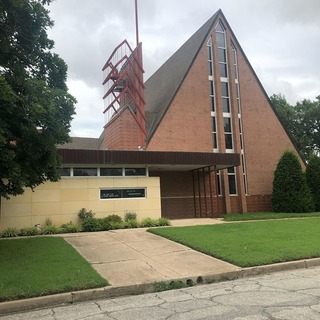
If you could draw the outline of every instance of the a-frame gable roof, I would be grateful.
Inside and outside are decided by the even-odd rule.
[[[145,83],[145,91],[146,109],[148,140],[150,139],[157,128],[168,108],[171,102],[175,96],[193,63],[197,55],[208,35],[221,11],[220,9],[177,50]]]

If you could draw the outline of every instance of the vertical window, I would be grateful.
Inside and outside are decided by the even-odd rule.
[[[224,125],[225,141],[225,145],[226,149],[233,149],[232,131],[232,129],[231,118],[225,117],[224,118]]]
[[[216,126],[217,128],[216,119],[216,109],[215,98],[214,77],[214,72],[212,44],[212,40],[210,36],[207,42],[207,47],[208,69],[209,86],[210,100],[211,121],[212,129],[212,140],[214,152],[218,150],[217,133]]]
[[[235,168],[233,167],[229,168],[228,169],[228,175],[229,193],[231,195],[235,195],[237,194],[236,179],[236,175]]]
[[[237,109],[238,113],[239,125],[239,129],[241,153],[241,159],[243,171],[243,179],[244,183],[245,193],[248,194],[248,190],[247,177],[246,168],[245,153],[244,149],[243,132],[242,116],[241,111],[241,107],[240,90],[238,74],[238,67],[237,52],[236,48],[233,43],[231,43],[232,55],[233,59],[234,73],[234,78],[236,90]]]
[[[225,146],[226,152],[233,152],[233,147],[232,124],[231,119],[232,117],[231,112],[230,95],[228,73],[228,59],[226,41],[226,32],[223,25],[220,20],[217,24],[215,29],[216,33],[216,40],[218,48],[219,69],[220,73],[221,97],[223,113],[224,126]]]
[[[217,183],[218,191],[218,195],[222,195],[221,180],[220,170],[217,170]]]

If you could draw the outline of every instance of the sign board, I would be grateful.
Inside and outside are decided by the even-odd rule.
[[[146,196],[146,188],[128,188],[124,189],[100,189],[100,199],[118,199],[123,198],[121,199],[130,198],[145,198]]]

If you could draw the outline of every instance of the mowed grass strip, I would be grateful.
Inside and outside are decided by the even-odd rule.
[[[235,221],[254,220],[258,220],[277,219],[287,219],[292,218],[313,217],[319,217],[320,219],[320,212],[304,213],[286,213],[264,212],[259,212],[257,213],[233,214],[229,214],[223,215],[223,219],[226,221]]]
[[[37,237],[33,238],[13,239],[1,239],[0,242],[0,301],[12,300],[22,298],[27,298],[65,292],[107,286],[108,282],[98,274],[84,258],[69,244],[63,238],[57,237]]]
[[[257,266],[280,262],[297,260],[307,258],[320,257],[320,243],[319,239],[320,231],[320,218],[314,218],[310,219],[278,220],[252,222],[230,223],[215,225],[184,227],[173,227],[153,229],[148,230],[153,233],[167,238],[199,251],[241,267]]]

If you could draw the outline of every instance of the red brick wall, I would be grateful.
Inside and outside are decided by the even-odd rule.
[[[273,211],[272,208],[271,195],[253,195],[247,197],[247,204],[248,212],[268,212]]]
[[[240,88],[242,107],[242,117],[245,151],[247,166],[247,172],[249,191],[249,195],[267,195],[272,193],[272,185],[274,173],[277,164],[281,156],[285,150],[295,150],[293,145],[272,109],[268,101],[241,53],[239,51],[238,58],[239,66]]]
[[[205,46],[200,52],[198,57],[192,67],[173,101],[159,126],[148,145],[146,150],[172,151],[209,152],[213,151],[210,111],[209,90],[207,64],[207,55]]]
[[[138,150],[139,143],[140,139],[142,133],[139,127],[129,109],[124,109],[117,117],[112,120],[105,126],[104,133],[104,148],[108,149],[117,150]]]

